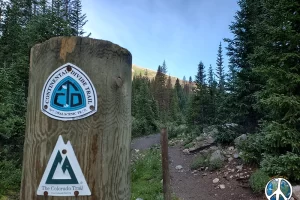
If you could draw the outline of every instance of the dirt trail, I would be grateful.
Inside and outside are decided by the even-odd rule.
[[[171,178],[171,182],[173,193],[182,200],[260,200],[264,199],[262,195],[258,196],[253,194],[249,188],[243,188],[239,182],[233,179],[228,180],[224,178],[222,174],[217,174],[217,171],[211,173],[208,171],[194,171],[190,170],[190,165],[193,159],[196,155],[190,154],[192,155],[183,154],[182,150],[180,146],[176,146],[172,147],[169,147],[170,171]],[[140,150],[149,148],[154,145],[160,143],[160,134],[154,134],[156,135],[145,136],[147,137],[138,138],[133,140],[131,146],[132,149],[140,149]],[[216,184],[212,183],[214,178],[218,178],[221,180]],[[181,165],[184,168],[180,170],[175,169],[177,165]],[[226,185],[224,190],[217,187],[221,184]],[[226,164],[227,167],[235,167]]]
[[[217,171],[211,173],[208,171],[194,171],[190,170],[190,165],[193,159],[197,155],[191,155],[183,154],[179,146],[169,147],[169,151],[171,162],[170,166],[171,180],[173,191],[181,200],[260,200],[264,199],[261,195],[257,196],[257,195],[252,194],[250,188],[243,188],[239,182],[234,179],[225,179],[221,173],[217,174]],[[212,180],[219,177],[220,181],[218,183],[214,184]],[[178,165],[182,165],[183,169],[178,170],[174,168]],[[225,189],[217,188],[221,184],[225,184]],[[227,167],[233,168],[233,166],[228,165]],[[205,174],[205,176],[202,175]]]
[[[160,144],[160,134],[153,134],[155,135],[151,135],[143,137],[133,139],[131,143],[131,149],[138,149],[140,150],[147,149],[156,144]]]

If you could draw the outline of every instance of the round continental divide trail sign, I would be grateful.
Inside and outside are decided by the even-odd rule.
[[[91,81],[87,75],[78,67],[70,63],[68,63],[63,65],[57,69],[49,76],[44,85],[41,97],[41,108],[42,112],[51,118],[64,121],[81,119],[89,116],[93,114],[97,111],[97,98],[96,91]]]

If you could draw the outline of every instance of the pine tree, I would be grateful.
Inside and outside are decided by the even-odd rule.
[[[175,83],[175,87],[173,88],[175,88],[178,99],[179,106],[180,110],[180,113],[184,113],[186,108],[187,97],[184,92],[184,90],[181,85],[179,79],[177,78]],[[183,85],[186,86],[186,85],[187,84]]]
[[[63,4],[63,0],[51,0],[52,2],[51,1],[52,14],[53,12],[55,16],[62,18],[64,17],[64,11]]]
[[[237,79],[237,70],[235,66],[233,65],[229,65],[229,72],[230,73],[226,74],[226,87],[225,87],[227,92],[231,93],[231,94],[236,91]]]
[[[172,88],[171,97],[171,101],[169,113],[169,116],[172,121],[175,122],[179,123],[182,122],[182,116],[180,112],[179,103],[179,101],[177,91],[175,87],[173,90]]]
[[[201,61],[198,66],[198,71],[196,76],[196,80],[195,80],[197,88],[196,89],[195,95],[193,95],[191,102],[189,106],[189,110],[187,119],[189,124],[192,125],[197,125],[201,127],[203,127],[210,124],[211,118],[207,118],[207,116],[206,116],[209,111],[209,96],[207,88],[205,81],[205,77],[206,77],[204,70],[204,65]]]
[[[1,83],[0,92],[0,149],[2,153],[0,155],[0,161],[8,160],[12,160],[17,161],[16,165],[20,166],[21,162],[20,163],[23,149],[23,144],[25,124],[25,108],[26,104],[25,100],[24,87],[17,88],[15,84],[20,82],[18,75],[14,71],[15,67],[13,63],[9,66],[5,66],[4,68],[0,68],[0,79]]]
[[[256,92],[256,95],[259,100],[256,105],[264,115],[261,132],[256,136],[256,140],[261,141],[260,146],[264,156],[261,162],[263,169],[271,175],[278,175],[286,176],[292,180],[300,180],[300,168],[298,164],[300,157],[300,146],[298,141],[300,140],[300,127],[299,123],[300,115],[300,53],[299,49],[300,33],[300,17],[299,13],[300,3],[296,0],[286,0],[278,1],[273,0],[269,1],[263,1],[262,8],[263,12],[257,16],[261,21],[252,28],[253,33],[257,36],[255,52],[250,56],[250,60],[255,66],[254,71],[263,81],[264,85],[263,89]],[[282,163],[286,163],[285,167],[282,167]]]
[[[72,0],[64,0],[62,1],[63,9],[63,16],[64,16],[63,18],[67,21],[69,21],[71,16],[72,6]],[[78,3],[81,4],[81,2]],[[82,7],[81,8],[82,10]]]
[[[35,6],[36,6],[35,11],[36,11],[36,15],[40,15],[40,14],[42,15],[47,13],[48,12],[49,12],[48,8],[49,10],[48,1],[46,0],[38,0],[35,2],[37,2]]]
[[[243,126],[245,132],[253,133],[258,126],[258,122],[261,117],[261,113],[258,112],[253,105],[257,104],[256,103],[255,93],[261,89],[261,86],[259,82],[258,74],[253,73],[252,66],[249,61],[249,57],[254,51],[255,46],[256,36],[251,30],[251,27],[258,23],[260,19],[259,20],[257,16],[261,13],[260,6],[261,1],[238,0],[238,2],[240,9],[235,16],[235,20],[230,26],[230,30],[235,37],[232,39],[224,39],[224,41],[228,43],[228,46],[226,47],[229,58],[230,65],[234,66],[238,68],[237,73],[237,79],[235,87],[235,95],[232,96],[231,102],[235,102],[235,104],[232,108],[231,112],[234,116],[232,120]],[[236,112],[236,108],[239,108],[239,112]]]
[[[181,92],[182,88],[180,84],[179,79],[177,78],[175,83],[175,87],[174,87],[177,93],[178,96]]]
[[[166,120],[167,112],[166,112],[168,105],[168,99],[169,93],[167,92],[166,85],[167,78],[165,73],[163,73],[166,68],[165,63],[164,61],[164,66],[160,66],[159,64],[158,68],[154,81],[154,97],[155,99],[158,103],[159,107],[160,115],[162,119]]]
[[[150,134],[156,131],[157,131],[158,110],[156,102],[151,94],[149,86],[149,80],[147,77],[143,77],[140,73],[140,75],[133,78],[132,87],[132,116],[134,117],[133,126],[133,136],[146,135]]]
[[[7,7],[7,2],[1,1],[0,4],[0,37],[2,36],[4,27],[4,20],[6,17],[7,9],[6,11]]]
[[[189,94],[191,94],[193,90],[193,81],[191,75],[189,78],[188,88],[189,86]]]
[[[12,0],[7,6],[5,12],[5,17],[3,21],[2,30],[2,34],[0,40],[0,57],[2,68],[5,62],[6,66],[11,66],[12,61],[17,59],[16,52],[21,48],[22,48],[23,43],[22,38],[22,30],[23,22],[22,24],[23,19],[22,10],[21,10],[23,6],[20,1],[14,0]]]
[[[217,63],[216,61],[217,67],[217,76],[219,80],[218,85],[219,90],[222,94],[224,91],[225,82],[225,78],[223,62],[222,47],[221,42],[220,42],[218,50],[217,59]]]
[[[185,98],[185,100],[186,98],[187,100],[190,93],[190,89],[189,84],[186,80],[184,86],[183,90]]]
[[[212,124],[216,121],[217,109],[217,83],[215,80],[213,70],[211,65],[210,64],[208,75],[208,83],[209,97],[209,101],[207,106],[208,108],[207,116],[206,116],[208,119],[210,124]]]
[[[195,81],[198,89],[201,89],[204,85],[205,87],[205,76],[206,78],[205,71],[205,67],[203,63],[202,62],[201,60],[198,66],[198,71],[196,76],[196,80]]]
[[[217,109],[217,119],[216,119],[219,124],[232,123],[239,115],[240,110],[239,106],[240,106],[239,102],[237,102],[238,96],[237,87],[240,87],[238,86],[237,77],[237,71],[238,69],[232,65],[229,65],[229,71],[227,75],[226,73],[225,91],[227,92],[223,93],[222,94],[222,95],[218,94]]]
[[[172,94],[172,90],[173,86],[172,88],[171,76],[169,75],[167,80],[166,89],[165,97],[164,98],[166,102],[166,105],[165,112],[168,113],[170,109],[171,105]]]
[[[33,4],[33,0],[26,0],[24,3],[24,12],[23,10],[24,16],[26,23],[31,19],[33,13],[32,8]]]
[[[86,33],[85,32],[83,29],[84,25],[86,24],[88,20],[86,20],[86,14],[84,14],[82,13],[82,9],[81,0],[73,0],[71,3],[71,14],[69,19],[70,21],[71,27],[75,36],[82,36]],[[90,35],[89,33],[88,37]]]
[[[167,68],[165,60],[164,59],[162,66],[161,65],[161,70],[163,74],[167,74]]]
[[[211,89],[213,86],[213,84],[215,80],[214,81],[214,76],[212,67],[210,64],[208,75],[208,85]]]

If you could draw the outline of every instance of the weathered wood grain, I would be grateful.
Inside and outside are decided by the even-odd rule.
[[[26,128],[24,147],[22,182],[20,196],[20,200],[89,200],[130,200],[130,172],[129,168],[130,162],[131,118],[131,76],[132,58],[130,52],[108,41],[77,37],[58,37],[34,46],[31,50],[30,76],[29,83]],[[74,121],[60,121],[50,118],[41,112],[40,108],[42,88],[47,78],[55,69],[68,62],[72,63],[79,67],[89,76],[95,87],[98,98],[98,111],[93,115],[83,119]],[[38,186],[59,135],[62,135],[65,141],[70,140],[91,192],[92,196],[76,197],[46,197],[36,195]]]

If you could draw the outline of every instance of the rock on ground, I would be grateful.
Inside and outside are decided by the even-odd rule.
[[[241,171],[243,169],[243,165],[238,165],[240,166],[236,166],[237,169]]]
[[[245,134],[243,134],[241,135],[234,140],[235,147],[236,146],[238,146],[239,145],[241,141],[243,141],[247,139],[247,135]]]
[[[222,185],[219,185],[220,189],[225,189],[225,185],[224,184],[220,184]]]
[[[203,128],[203,132],[205,136],[213,136],[219,132],[217,126],[213,125],[205,128]]]
[[[209,161],[212,162],[221,160],[224,161],[225,159],[223,155],[222,155],[220,150],[217,150],[212,153]]]
[[[188,154],[189,153],[189,149],[184,149],[183,152],[184,153]]]
[[[228,147],[229,152],[230,151],[233,151],[235,149],[233,148],[235,147],[232,146]]]
[[[189,149],[190,152],[195,151],[195,150],[205,148],[211,146],[214,142],[215,144],[215,139],[213,137],[209,136],[208,136],[203,139],[204,140],[198,141],[196,142],[195,146]]]
[[[178,170],[180,170],[184,168],[180,165],[178,165],[174,168]]]
[[[218,183],[219,182],[219,178],[215,178],[214,180],[213,178],[213,183]]]
[[[240,154],[236,153],[232,156],[237,159],[238,157],[239,159],[239,155]]]

